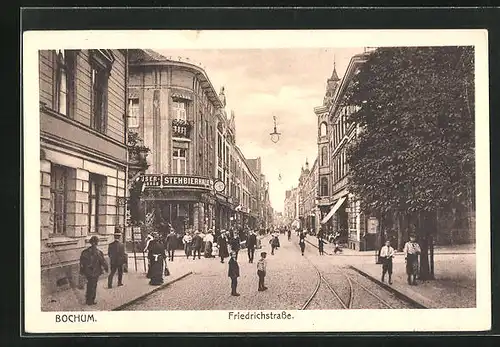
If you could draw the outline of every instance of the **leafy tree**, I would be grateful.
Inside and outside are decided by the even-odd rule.
[[[381,215],[392,213],[404,214],[413,221],[422,247],[421,278],[429,278],[428,246],[435,224],[435,214],[439,209],[472,201],[474,192],[474,52],[473,47],[414,47],[380,48],[371,53],[351,82],[346,93],[345,104],[358,106],[358,111],[349,116],[349,122],[356,122],[361,130],[351,144],[348,153],[350,191],[359,197],[362,210]]]

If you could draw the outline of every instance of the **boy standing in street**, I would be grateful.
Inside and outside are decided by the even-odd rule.
[[[240,296],[240,295],[237,291],[237,280],[239,276],[239,266],[236,259],[236,252],[232,251],[234,252],[231,252],[231,257],[228,263],[229,267],[228,268],[228,275],[231,279],[231,295],[234,296]]]
[[[391,279],[392,275],[393,263],[393,258],[395,254],[395,253],[394,249],[390,246],[390,242],[391,241],[387,240],[384,245],[381,249],[380,254],[380,256],[382,260],[382,274],[381,281],[384,282],[385,274],[388,273],[389,279],[389,284],[393,284]]]
[[[258,262],[257,265],[257,273],[259,278],[258,291],[263,291],[267,289],[269,289],[264,285],[264,281],[266,273],[266,268],[267,264],[265,259],[267,254],[266,252],[261,252],[261,257]]]

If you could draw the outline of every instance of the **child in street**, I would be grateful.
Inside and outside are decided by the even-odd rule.
[[[231,252],[231,257],[228,263],[229,267],[228,268],[228,277],[230,277],[231,281],[231,295],[234,296],[240,296],[240,295],[237,291],[237,280],[240,274],[239,271],[239,266],[236,259],[236,252]]]
[[[263,291],[267,289],[269,289],[264,285],[264,281],[266,273],[266,257],[267,253],[265,252],[261,252],[261,257],[258,262],[257,265],[257,273],[259,278],[258,291]]]

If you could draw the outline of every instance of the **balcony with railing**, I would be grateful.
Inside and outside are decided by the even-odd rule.
[[[174,119],[172,122],[172,136],[178,138],[182,138],[189,139],[192,128],[192,124],[190,121],[178,119]]]

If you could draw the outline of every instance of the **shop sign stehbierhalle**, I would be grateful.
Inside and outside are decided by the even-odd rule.
[[[144,184],[145,188],[192,188],[210,190],[213,188],[213,180],[205,177],[197,176],[171,175],[167,174],[146,174],[141,176],[141,180]]]

